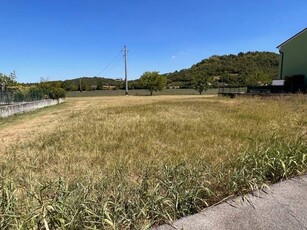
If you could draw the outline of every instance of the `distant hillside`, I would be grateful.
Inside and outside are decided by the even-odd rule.
[[[278,75],[279,55],[272,52],[248,52],[246,53],[240,53],[237,55],[232,55],[234,54],[219,56],[215,55],[192,66],[191,68],[173,72],[174,73],[162,74],[168,78],[168,83],[172,85],[178,85],[182,88],[188,88],[192,87],[192,81],[195,76],[200,75],[207,75],[215,85],[261,85],[268,84]]]
[[[122,87],[123,83],[120,79],[116,79],[97,77],[84,77],[80,78],[77,78],[69,80],[64,80],[66,81],[61,82],[61,87],[68,91],[73,91],[80,90],[80,81],[81,79],[81,84],[82,90],[98,90],[105,89],[109,86],[113,87],[118,88]]]
[[[194,65],[190,69],[185,69],[171,73],[163,74],[162,75],[167,77],[168,87],[171,88],[194,88],[193,83],[194,78],[201,75],[206,76],[213,87],[224,85],[231,86],[261,85],[270,84],[272,80],[278,76],[279,55],[271,52],[248,52],[246,53],[240,53],[237,55],[232,55],[234,54],[219,56],[215,55]],[[120,89],[124,89],[124,82],[119,79],[115,79],[99,77],[82,77],[63,81],[55,81],[43,82],[44,85],[51,87],[59,87],[63,88],[67,91],[75,91],[80,90],[80,79],[82,90]],[[143,87],[138,80],[129,80],[129,89],[142,89]],[[39,83],[34,83],[32,84],[25,84],[28,85],[34,85]]]

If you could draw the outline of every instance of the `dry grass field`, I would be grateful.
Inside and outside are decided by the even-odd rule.
[[[0,120],[1,151],[0,188],[0,229],[146,229],[198,211],[231,196],[244,193],[292,176],[307,173],[307,97],[303,95],[266,98],[237,98],[233,99],[194,95],[178,96],[139,96],[117,97],[80,97],[68,98],[64,104]]]

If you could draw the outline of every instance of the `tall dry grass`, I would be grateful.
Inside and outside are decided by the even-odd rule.
[[[62,106],[58,118],[61,122],[45,131],[43,126],[41,135],[33,135],[33,139],[8,147],[3,155],[0,176],[0,229],[145,229],[196,212],[229,196],[250,191],[291,176],[305,173],[307,168],[306,136],[307,130],[306,95],[297,96],[266,98],[210,98],[193,96],[92,98],[69,99],[66,106]],[[72,107],[78,102],[79,107]]]

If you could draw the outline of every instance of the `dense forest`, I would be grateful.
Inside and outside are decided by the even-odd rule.
[[[178,85],[182,88],[191,88],[193,83],[193,79],[199,75],[203,75],[207,76],[213,85],[218,86],[223,85],[236,86],[259,85],[263,85],[270,84],[272,80],[276,78],[278,74],[279,56],[278,54],[271,52],[248,52],[246,53],[240,53],[237,55],[232,55],[234,54],[219,56],[215,55],[207,59],[205,59],[188,69],[184,69],[180,71],[176,71],[172,73],[164,74],[168,78],[168,83],[174,86]]]

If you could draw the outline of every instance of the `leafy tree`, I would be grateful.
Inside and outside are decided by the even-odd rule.
[[[205,74],[197,74],[196,76],[195,74],[193,81],[194,89],[199,92],[200,95],[207,89],[209,85],[208,84],[208,76]]]
[[[62,84],[61,88],[65,89],[67,91],[77,91],[79,87],[79,85],[77,83],[68,81],[66,80],[67,81],[63,81]]]
[[[252,72],[248,74],[247,75],[245,79],[246,85],[249,86],[258,86],[270,84],[272,79],[270,78],[269,74],[263,71],[259,70]]]
[[[50,88],[49,91],[49,96],[51,99],[55,99],[59,100],[61,98],[65,98],[66,94],[65,90],[61,88]]]
[[[139,80],[140,79],[135,79],[137,80],[130,80],[128,83],[128,85],[129,89],[133,89],[131,90],[138,89],[142,89],[144,88],[141,84]]]
[[[157,71],[152,71],[154,72],[145,72],[140,78],[140,82],[143,87],[148,90],[149,90],[151,96],[153,93],[153,91],[162,91],[166,86],[167,80],[164,76],[160,75],[159,74]]]
[[[2,89],[7,88],[9,86],[13,86],[17,84],[16,77],[16,75],[14,71],[13,73],[12,73],[8,76],[4,74],[0,73],[0,86],[2,86]]]
[[[97,90],[102,90],[103,88],[103,82],[101,81],[100,80],[97,84]]]
[[[224,75],[220,76],[219,81],[220,85],[222,83],[227,85],[228,86],[243,86],[245,85],[245,81],[244,79],[245,75],[239,74],[241,75],[235,74],[222,74]]]
[[[61,98],[65,98],[66,94],[66,93],[65,89],[61,88],[62,84],[62,82],[60,81],[51,81],[45,80],[42,78],[40,83],[36,85],[31,88],[30,93],[35,95],[39,95],[39,97],[44,98],[48,98],[55,99],[59,100]]]

